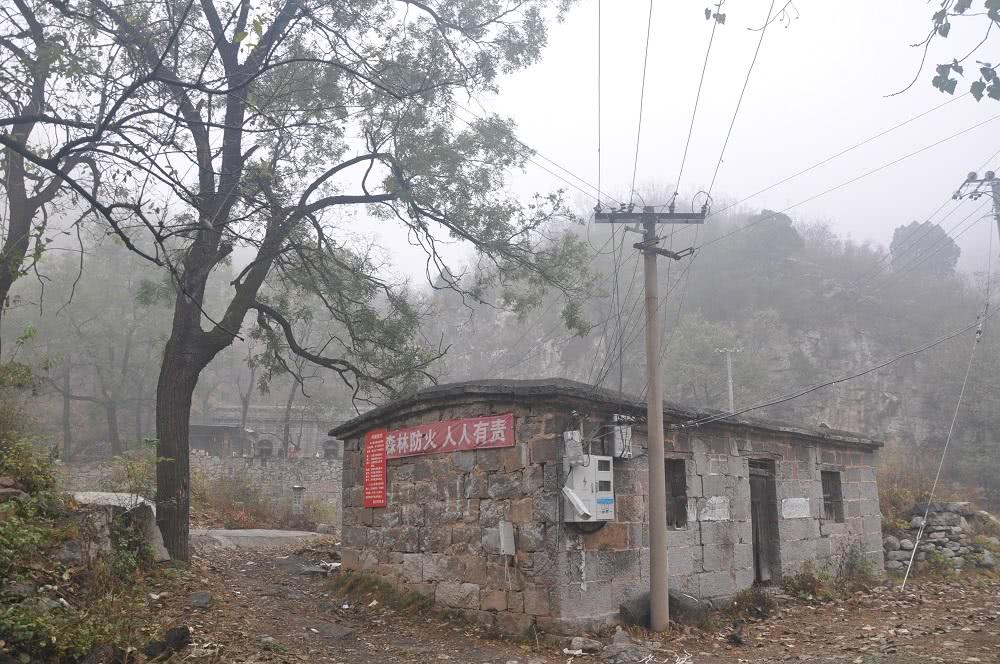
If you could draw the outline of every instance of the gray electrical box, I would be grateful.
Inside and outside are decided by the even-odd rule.
[[[612,424],[612,432],[614,444],[614,457],[629,459],[633,457],[632,447],[632,429],[631,425],[623,424]]]
[[[565,459],[563,465],[565,477],[564,493],[564,522],[592,522],[613,520],[615,516],[615,506],[613,476],[613,457],[588,455],[589,464],[572,466]]]
[[[582,437],[582,433],[578,430],[563,431],[564,451],[564,458],[570,466],[577,466],[582,465],[587,462],[583,450]]]

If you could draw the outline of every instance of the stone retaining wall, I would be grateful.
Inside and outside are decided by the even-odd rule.
[[[341,500],[342,461],[335,458],[273,458],[269,459],[232,457],[228,458],[214,457],[196,451],[191,454],[190,464],[192,476],[204,478],[209,484],[222,478],[245,477],[246,481],[280,509],[288,509],[291,503],[292,487],[298,485],[305,487],[304,500],[309,501],[319,501],[332,507],[336,516],[336,528],[340,525],[342,517]],[[58,465],[69,491],[101,491],[123,489],[111,485],[112,464],[107,460],[65,463]]]
[[[885,566],[887,570],[900,572],[904,571],[912,557],[919,564],[936,558],[957,570],[967,567],[995,568],[996,562],[994,554],[987,548],[973,541],[969,532],[971,520],[993,518],[986,513],[974,511],[968,502],[931,503],[929,510],[927,505],[916,505],[909,529],[902,538],[887,534],[883,539],[885,554]],[[998,538],[985,538],[986,542],[995,547],[1000,545]],[[922,535],[920,535],[920,526],[924,526]]]

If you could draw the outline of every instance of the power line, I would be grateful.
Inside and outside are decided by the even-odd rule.
[[[854,183],[901,162],[994,121],[1000,118],[1000,114],[998,114],[925,146],[827,189],[803,200],[788,206],[781,210],[770,215],[763,216],[747,224],[715,238],[702,244],[699,249],[709,246],[750,228],[765,221],[772,219],[793,209]]]
[[[990,303],[992,252],[992,228],[990,228],[986,283],[985,288],[986,292],[983,311],[979,318],[977,330],[973,342],[965,373],[941,456],[927,501],[924,516],[917,533],[913,550],[901,586],[901,591],[905,588],[921,538],[924,532],[931,507],[955,428],[970,376],[976,352],[982,337]]]
[[[943,222],[960,208],[963,201],[958,201],[946,215],[932,225],[927,226],[918,233],[913,233],[905,237],[899,246],[899,251],[896,256],[907,253],[916,246],[936,227],[940,227]],[[889,251],[883,254],[872,268],[863,275],[852,282],[849,287],[853,289],[869,283],[869,277],[878,278],[873,276],[884,271],[888,260],[894,256],[894,252]],[[922,224],[928,224],[948,203],[956,201],[956,197],[951,194]],[[996,157],[1000,154],[999,149],[985,160],[977,170],[982,170]]]
[[[597,82],[597,184],[598,196],[601,195],[602,164],[601,160],[602,140],[602,56],[601,48],[602,38],[602,17],[601,0],[597,1],[597,70],[596,74]],[[600,206],[600,199],[598,199],[598,206]]]
[[[909,118],[832,155],[747,196],[710,214],[710,216],[717,216],[752,199],[834,160],[911,123],[958,100],[969,93],[954,97],[934,107]]]
[[[1000,308],[987,315],[977,316],[977,320],[971,324],[924,345],[910,350],[861,371],[847,375],[803,389],[793,393],[729,413],[725,412],[673,426],[677,429],[685,429],[744,414],[756,410],[790,401],[823,388],[851,380],[872,373],[901,360],[928,350],[937,346],[983,324],[995,315]]]
[[[624,203],[608,193],[601,191],[599,187],[573,172],[529,145],[515,135],[511,134],[512,140],[533,155],[547,162],[557,169],[563,172],[589,189],[585,189],[539,163],[531,156],[526,156],[526,161],[535,165],[559,180],[588,197],[600,202],[602,196],[618,204]],[[504,126],[493,117],[485,117],[454,101],[455,107],[467,113],[476,119]],[[471,128],[473,127],[473,123],[457,114],[453,116]]]
[[[714,188],[714,187],[724,156],[729,141],[745,94],[747,89],[751,74],[758,57],[770,20],[771,15],[775,4],[775,0],[771,0],[765,24],[761,30],[761,34],[744,82],[724,143],[708,189],[709,196]]]
[[[641,85],[639,111],[634,162],[631,186],[630,203],[635,195],[635,187],[637,172],[644,103],[644,97],[648,58],[651,29],[653,6],[653,0],[650,0],[649,7],[643,65]]]
[[[948,241],[954,242],[984,219],[991,218],[989,214],[975,218],[959,232],[951,237],[952,232],[982,210],[990,201],[986,201],[953,226],[943,238],[939,238],[925,253],[918,254],[899,269],[889,273],[881,283],[875,285],[868,293],[872,293],[882,289],[925,263],[942,250],[948,246]]]
[[[716,30],[719,24],[719,20],[717,16],[713,19],[713,24],[709,40],[697,89],[687,136],[677,178],[675,180],[674,186],[675,190],[673,199],[676,200],[679,191],[689,149],[703,85],[705,79],[707,68]],[[720,11],[724,0],[721,0],[717,6]]]
[[[892,263],[888,262],[892,257],[892,250],[879,257],[874,266],[869,270],[854,280],[849,287],[853,289],[862,287],[879,276]],[[934,227],[938,227],[961,207],[960,201],[937,222],[930,226],[906,236],[899,246],[899,250],[904,253],[909,252],[916,243],[932,231]],[[934,217],[950,203],[954,202],[954,198],[949,196],[922,224],[929,224]]]

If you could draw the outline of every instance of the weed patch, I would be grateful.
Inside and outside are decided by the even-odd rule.
[[[381,604],[401,611],[412,612],[423,612],[433,609],[433,599],[427,596],[413,591],[402,591],[369,573],[346,570],[340,572],[331,582],[330,587],[331,591],[357,602],[369,603],[373,600],[377,600]]]

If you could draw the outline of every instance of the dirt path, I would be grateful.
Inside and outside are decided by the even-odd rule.
[[[164,628],[186,623],[194,630],[194,645],[181,655],[186,662],[291,662],[468,664],[552,664],[569,660],[554,643],[523,644],[487,638],[480,628],[451,623],[434,614],[399,613],[383,606],[354,606],[331,590],[330,580],[316,569],[303,575],[303,568],[324,557],[321,546],[300,556],[288,550],[201,549],[189,568],[151,591],[168,593],[155,601]],[[746,645],[734,646],[727,642],[728,625],[715,633],[681,627],[662,643],[651,661],[673,663],[687,654],[689,664],[754,663],[800,661],[861,664],[908,664],[912,662],[1000,662],[1000,578],[979,577],[958,582],[919,581],[904,594],[889,586],[829,603],[810,603],[779,597],[779,606],[767,620],[749,623],[744,630]],[[190,594],[199,591],[207,591],[213,596],[209,608],[190,608]],[[574,664],[598,663],[599,657],[574,658]]]

